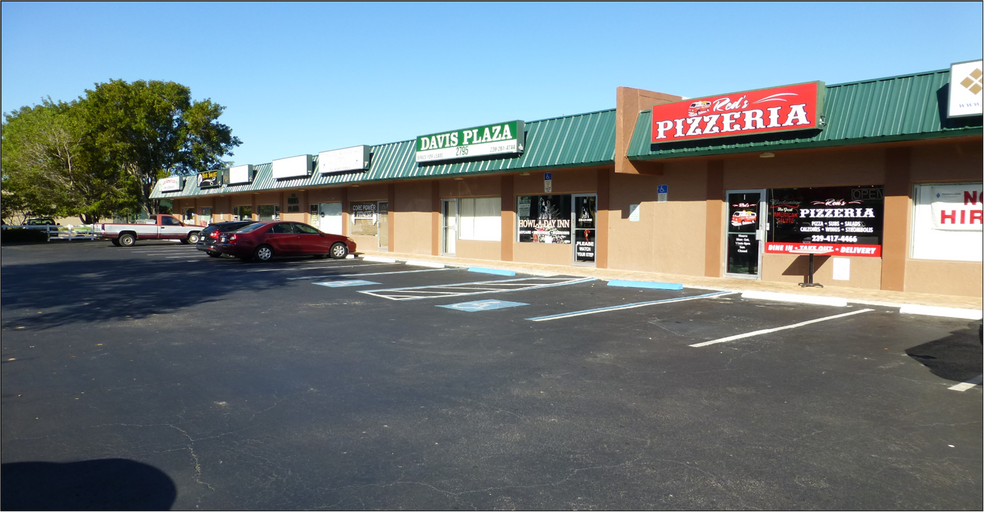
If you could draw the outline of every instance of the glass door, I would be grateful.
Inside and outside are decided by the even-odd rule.
[[[442,202],[442,239],[441,246],[443,255],[455,255],[457,232],[458,208],[457,199],[444,199]]]
[[[388,201],[379,201],[377,210],[378,216],[378,229],[379,251],[388,251],[389,244],[388,237]]]
[[[331,203],[320,203],[318,206],[318,229],[326,233],[341,235],[343,226],[342,219],[342,202],[333,202]]]
[[[594,263],[596,255],[596,231],[597,195],[573,195],[573,205],[574,245],[574,257],[575,263]]]
[[[728,217],[726,221],[726,274],[730,277],[760,278],[762,245],[765,239],[765,208],[764,201],[766,196],[764,188],[755,190],[738,190],[726,191]]]

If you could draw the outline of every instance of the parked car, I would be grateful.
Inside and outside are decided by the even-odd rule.
[[[215,251],[224,254],[228,254],[244,260],[253,259],[260,261],[267,261],[276,256],[289,256],[312,255],[320,257],[345,258],[348,254],[356,251],[356,243],[348,237],[324,233],[313,227],[304,223],[284,221],[267,221],[254,223],[231,232],[220,234],[218,242],[214,246]]]
[[[122,246],[129,247],[134,245],[138,239],[143,240],[149,239],[154,240],[179,240],[185,244],[192,243],[197,244],[202,227],[191,225],[186,225],[170,214],[157,214],[153,218],[133,223],[105,223],[95,226],[95,233],[101,238],[110,240],[116,246]]]
[[[197,249],[205,252],[211,257],[220,257],[221,253],[216,250],[215,246],[218,242],[221,234],[237,230],[238,229],[257,222],[252,220],[243,220],[241,221],[229,221],[213,223],[201,231],[199,240],[196,244]]]
[[[26,220],[25,225],[32,226],[36,225],[45,226],[53,226],[57,225],[53,219],[49,217],[42,217],[40,218],[34,218]]]

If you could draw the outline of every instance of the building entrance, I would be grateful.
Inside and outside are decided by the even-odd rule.
[[[754,190],[734,190],[726,192],[728,217],[726,221],[726,267],[725,272],[727,276],[759,279],[761,275],[761,255],[767,227],[765,218],[766,214],[765,204],[766,192],[763,188]]]

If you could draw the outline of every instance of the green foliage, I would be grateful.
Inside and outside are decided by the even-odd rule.
[[[174,174],[189,174],[223,167],[223,157],[242,142],[217,120],[225,108],[208,100],[192,102],[190,88],[173,82],[113,80],[86,91],[85,96],[69,103],[46,100],[40,105],[22,108],[5,116],[3,124],[2,171],[3,196],[1,201],[3,218],[11,218],[17,211],[23,215],[79,215],[85,224],[113,215],[157,214],[158,204],[148,198],[158,179]]]

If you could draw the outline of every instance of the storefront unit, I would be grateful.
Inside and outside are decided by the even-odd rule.
[[[186,179],[182,186],[156,187],[151,198],[172,200],[176,211],[186,212],[198,223],[207,212],[212,221],[240,218],[297,220],[353,237],[361,250],[556,264],[603,265],[607,252],[604,228],[599,219],[606,215],[607,185],[614,170],[615,109],[531,122],[511,121],[421,136],[413,140],[373,146],[362,146],[282,159],[266,164],[233,167],[219,174],[206,188],[198,180]]]
[[[981,294],[981,203],[982,144],[980,115],[955,118],[946,116],[947,90],[957,87],[946,70],[832,86],[820,82],[718,95],[658,106],[639,112],[625,158],[616,163],[616,173],[627,176],[650,191],[648,203],[640,192],[634,198],[613,196],[613,210],[620,207],[639,212],[640,225],[632,227],[632,221],[614,223],[609,236],[624,242],[631,235],[653,233],[654,247],[646,253],[613,251],[612,267],[719,277],[736,277],[795,283],[809,278],[811,256],[815,263],[814,280],[830,285],[941,294],[974,295]]]

